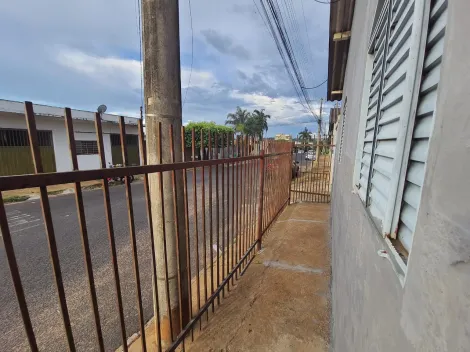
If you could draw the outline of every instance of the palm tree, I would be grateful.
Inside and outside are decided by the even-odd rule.
[[[312,139],[311,134],[311,133],[306,126],[303,131],[302,131],[298,134],[299,138],[299,139],[302,143],[303,144],[307,144]],[[304,150],[306,149],[304,146]]]
[[[247,120],[250,116],[251,114],[246,110],[242,109],[238,106],[235,113],[229,113],[225,122],[226,125],[233,125],[238,132],[243,132],[245,124]]]
[[[311,140],[311,132],[307,129],[309,128],[305,127],[304,130],[299,133],[299,139],[302,141],[307,142]]]
[[[272,116],[269,115],[264,113],[265,109],[259,110],[255,109],[252,115],[252,117],[258,121],[258,125],[261,127],[261,131],[259,131],[261,135],[261,137],[263,133],[268,131],[268,124],[267,120]]]

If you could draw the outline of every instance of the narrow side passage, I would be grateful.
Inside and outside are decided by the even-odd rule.
[[[263,249],[255,258],[241,279],[216,311],[194,342],[186,344],[186,350],[193,351],[307,351],[312,352],[327,351],[329,343],[330,295],[330,248],[328,218],[329,214],[329,204],[312,204],[305,203],[288,206],[263,241]]]

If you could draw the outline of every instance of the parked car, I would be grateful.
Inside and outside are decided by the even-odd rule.
[[[311,151],[308,151],[305,157],[306,160],[316,160],[315,152],[313,150],[309,150]]]

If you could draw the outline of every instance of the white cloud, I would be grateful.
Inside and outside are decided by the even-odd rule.
[[[241,99],[254,109],[265,109],[267,114],[271,115],[270,125],[276,125],[280,126],[285,125],[295,125],[315,121],[310,111],[300,103],[297,98],[291,97],[271,97],[258,93],[250,94],[237,91],[232,91],[231,96],[235,98]],[[319,103],[310,104],[311,111],[318,117],[320,113],[320,107]],[[325,112],[321,115],[325,116]]]
[[[30,0],[0,1],[0,33],[10,33],[0,38],[0,96],[8,99],[40,101],[74,108],[92,110],[104,102],[110,110],[131,115],[138,115],[141,86],[136,4],[125,0],[88,0],[76,1],[46,0],[39,2]],[[273,116],[270,125],[283,125],[309,121],[305,110],[298,102],[284,69],[275,45],[254,5],[252,0],[225,1],[215,0],[201,0],[191,5],[194,34],[194,67],[183,113],[186,121],[212,120],[222,124],[227,113],[242,105],[248,108],[264,108]],[[295,42],[297,53],[311,53],[305,58],[299,57],[307,85],[312,86],[324,80],[327,72],[325,55],[328,47],[328,6],[304,0],[305,25],[300,2],[293,2],[295,17],[299,23],[301,46]],[[180,28],[182,73],[182,88],[187,89],[191,51],[191,32],[188,1],[180,1]],[[249,54],[243,61],[232,55],[222,55],[208,44],[203,33],[217,33],[218,38],[230,41],[231,46]],[[237,69],[248,75],[248,80],[237,80]],[[314,91],[320,95],[327,88],[323,87]],[[306,25],[311,46],[307,45]],[[293,18],[286,15],[286,22]]]
[[[93,56],[77,50],[63,48],[58,51],[57,58],[59,64],[69,69],[86,75],[96,83],[112,87],[116,85],[134,90],[140,90],[140,76],[141,66],[138,60],[108,57]],[[241,100],[252,109],[265,109],[272,117],[269,122],[272,125],[293,125],[313,120],[309,111],[296,98],[283,96],[279,97],[273,97],[260,93],[243,93],[238,90],[226,89],[224,93],[231,98]],[[190,88],[197,87],[212,93],[220,92],[221,85],[211,72],[198,70],[182,68],[181,74],[182,88],[186,89],[191,74]],[[128,116],[139,116],[138,108],[134,110],[121,110],[116,113]],[[319,104],[313,104],[311,110],[319,116]]]
[[[123,85],[131,89],[138,90],[141,85],[141,64],[138,60],[110,57],[94,56],[77,50],[69,49],[60,49],[57,54],[56,60],[61,65],[67,68],[86,75],[97,83],[114,86],[116,84]],[[190,86],[208,89],[216,86],[216,80],[212,73],[208,71],[202,71],[193,69],[191,73],[191,69],[186,67],[181,70],[182,89],[187,88],[189,81],[189,76],[191,75]]]
[[[62,49],[58,51],[57,60],[59,64],[77,72],[82,73],[90,77],[94,82],[109,86],[113,86],[117,84],[135,90],[140,89],[140,73],[141,69],[140,62],[136,60],[124,59],[112,57],[100,57],[87,54],[77,50]]]
[[[217,82],[214,76],[211,72],[198,70],[193,69],[191,73],[190,68],[184,67],[181,71],[181,81],[183,89],[187,88],[189,83],[190,87],[197,87],[206,89],[217,88]],[[191,74],[191,80],[189,81],[189,77]]]

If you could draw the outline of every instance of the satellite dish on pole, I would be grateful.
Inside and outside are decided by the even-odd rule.
[[[97,108],[97,112],[100,114],[102,114],[106,112],[107,108],[107,106],[103,104],[101,105]]]

